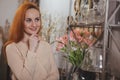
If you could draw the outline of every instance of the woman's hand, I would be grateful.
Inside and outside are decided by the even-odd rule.
[[[29,50],[35,52],[38,46],[39,41],[40,43],[40,39],[38,35],[39,34],[32,34],[29,39]]]

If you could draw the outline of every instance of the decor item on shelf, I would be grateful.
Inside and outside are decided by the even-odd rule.
[[[67,19],[67,25],[70,25],[75,24],[73,17],[74,16],[68,16]]]
[[[93,9],[95,12],[95,14],[94,14],[96,22],[104,22],[105,14],[106,0],[93,0]]]
[[[103,22],[105,17],[105,2],[106,4],[105,0],[75,0],[74,3],[75,18],[75,22],[76,24],[83,23],[88,24],[98,22]]]
[[[75,29],[71,29],[73,30],[69,32],[69,35],[67,34],[64,35],[59,38],[58,37],[56,41],[58,42],[58,43],[56,47],[56,50],[62,52],[61,55],[62,53],[63,57],[65,57],[66,60],[72,64],[72,68],[70,70],[70,74],[67,76],[75,75],[79,74],[78,73],[73,74],[75,73],[73,72],[77,72],[81,71],[81,66],[83,62],[85,56],[88,52],[89,51],[89,47],[91,47],[97,40],[101,33],[101,31],[99,28],[98,31],[96,27],[95,29],[97,30],[95,30],[92,28],[73,28]],[[78,75],[77,78],[81,78],[80,75]]]
[[[77,24],[80,23],[81,20],[83,16],[81,16],[82,14],[83,9],[86,10],[84,9],[89,9],[93,7],[93,3],[92,0],[75,0],[74,5],[75,17],[75,21]]]
[[[98,46],[94,46],[90,47],[88,52],[86,56],[85,54],[85,57],[83,61],[83,64],[81,65],[81,69],[87,71],[100,73],[102,71],[103,65],[102,66],[103,59],[102,55],[103,51],[102,46],[100,43]]]
[[[74,5],[75,17],[75,23],[78,23],[79,22],[81,18],[80,15],[81,15],[80,8],[81,0],[75,0]]]

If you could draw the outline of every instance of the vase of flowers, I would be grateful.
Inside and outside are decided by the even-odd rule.
[[[93,45],[96,41],[98,37],[101,33],[101,29],[97,30],[94,29],[94,32],[93,29],[94,28],[76,28],[72,29],[69,33],[70,34],[66,34],[56,39],[57,43],[58,41],[56,48],[56,50],[62,52],[62,54],[66,59],[67,60],[72,64],[72,68],[69,70],[71,70],[70,72],[73,76],[74,72],[79,71],[80,68],[82,64],[82,62],[84,58],[85,54],[89,53],[88,52],[89,47]]]
[[[56,39],[57,43],[58,41],[56,48],[56,50],[62,52],[66,53],[67,54],[63,54],[66,59],[68,59],[69,62],[78,67],[80,67],[80,65],[82,61],[84,58],[84,56],[87,52],[89,47],[93,45],[95,42],[97,38],[98,33],[94,33],[94,36],[92,33],[92,28],[91,30],[87,28],[82,29],[78,28],[73,29],[72,32],[71,30],[69,34],[70,35],[66,34]]]

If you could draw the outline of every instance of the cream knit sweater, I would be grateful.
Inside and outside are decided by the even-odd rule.
[[[6,52],[8,64],[12,72],[12,80],[59,80],[59,75],[57,67],[54,60],[53,54],[51,50],[50,46],[47,42],[43,41],[40,41],[39,45],[35,53],[28,50],[28,47],[22,42],[17,43],[13,43],[9,44],[6,48]]]

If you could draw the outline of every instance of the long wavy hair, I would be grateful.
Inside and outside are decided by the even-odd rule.
[[[39,11],[40,12],[40,10],[38,6],[34,3],[32,2],[27,2],[29,1],[25,2],[19,6],[19,8],[17,10],[12,23],[10,27],[8,41],[4,44],[3,49],[3,53],[5,53],[6,46],[11,43],[13,42],[17,43],[23,39],[24,35],[24,26],[25,14],[27,10],[33,8]],[[42,25],[41,25],[38,33],[39,33],[42,27]],[[40,18],[41,18],[41,14],[40,13]],[[6,58],[6,53],[5,56]],[[40,23],[42,23],[41,21]]]

